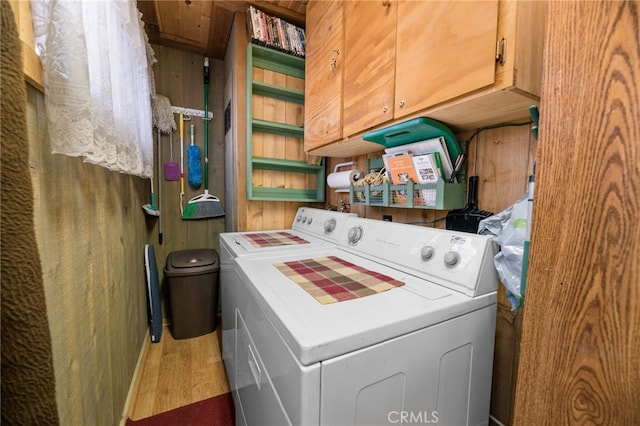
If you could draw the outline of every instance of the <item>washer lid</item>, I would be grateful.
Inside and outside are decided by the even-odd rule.
[[[171,253],[170,260],[170,266],[175,269],[188,268],[199,268],[214,265],[218,262],[218,257],[216,251],[212,249],[190,249],[188,250],[182,250]]]

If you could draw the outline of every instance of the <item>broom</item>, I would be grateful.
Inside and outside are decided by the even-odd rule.
[[[188,202],[183,211],[182,219],[202,219],[225,216],[225,214],[219,199],[213,195],[209,194],[208,187],[208,127],[209,123],[208,110],[208,95],[209,73],[209,59],[205,56],[204,63],[204,136],[204,193],[193,198]]]

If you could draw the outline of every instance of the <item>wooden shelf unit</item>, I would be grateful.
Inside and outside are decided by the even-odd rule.
[[[254,156],[254,134],[260,133],[274,135],[285,138],[294,138],[300,140],[300,146],[303,147],[304,131],[303,126],[257,118],[253,116],[253,108],[254,96],[261,96],[295,104],[304,105],[304,91],[289,88],[265,82],[254,80],[253,69],[255,67],[298,78],[304,79],[305,71],[304,59],[299,57],[252,43],[247,45],[247,183],[247,199],[253,200],[306,202],[323,202],[325,195],[325,167],[323,158],[319,164],[310,164],[299,158],[275,158],[260,156]],[[315,177],[315,184],[306,188],[274,187],[255,185],[253,179],[255,170],[282,172],[289,174],[301,174]]]

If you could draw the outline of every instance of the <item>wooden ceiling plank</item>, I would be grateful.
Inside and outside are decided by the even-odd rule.
[[[159,44],[166,47],[170,47],[179,50],[184,50],[204,55],[206,52],[207,47],[193,40],[189,39],[185,39],[180,37],[162,33],[161,36],[161,41]]]
[[[212,9],[211,20],[209,31],[208,45],[207,52],[207,56],[215,59],[224,60],[227,46],[230,35],[234,17],[234,12],[214,5]]]
[[[172,1],[156,1],[156,5],[158,12],[158,21],[160,32],[163,34],[179,35],[180,31],[180,26],[179,1],[174,2]]]
[[[200,12],[200,18],[199,39],[204,46],[208,47],[210,37],[210,32],[212,27],[213,17],[212,15],[213,11],[213,4],[209,1],[204,2]]]
[[[188,5],[185,1],[179,2],[179,32],[174,33],[174,35],[178,35],[183,38],[197,41],[206,44],[208,36],[208,22],[210,19],[210,2],[208,2],[198,1],[193,0]],[[208,5],[209,13],[206,19],[207,32],[202,36],[202,28],[205,15],[202,10]]]
[[[145,30],[151,43],[173,48],[191,51],[195,53],[206,55],[214,59],[223,60],[232,26],[235,12],[246,14],[246,4],[252,4],[270,15],[277,16],[293,24],[304,28],[307,0],[191,0],[187,2],[183,0],[137,0],[138,8],[143,14],[142,18],[145,23]]]
[[[142,19],[145,25],[145,31],[150,43],[155,44],[161,44],[160,34],[158,13],[155,0],[138,0],[137,5],[138,9],[142,14]]]

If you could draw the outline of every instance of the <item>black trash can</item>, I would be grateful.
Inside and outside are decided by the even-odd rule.
[[[168,296],[172,319],[170,325],[171,334],[175,340],[197,337],[214,331],[216,327],[216,313],[218,304],[219,262],[218,253],[212,249],[190,249],[171,252],[167,257],[164,272],[168,285]]]

